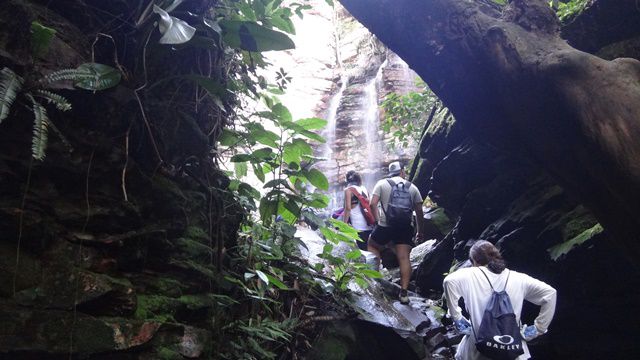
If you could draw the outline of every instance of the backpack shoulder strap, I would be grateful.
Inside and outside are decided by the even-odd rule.
[[[392,179],[388,178],[389,179],[386,179],[389,184],[391,187],[392,189],[396,184]]]
[[[478,268],[483,275],[484,275],[488,282],[493,292],[494,291],[495,293],[495,290],[492,285],[492,284],[487,275],[481,268]]]

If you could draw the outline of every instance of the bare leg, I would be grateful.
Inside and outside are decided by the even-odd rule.
[[[369,239],[367,243],[367,250],[375,255],[376,266],[376,270],[380,269],[381,258],[381,254],[379,249],[375,246],[375,242],[370,239]]]
[[[411,266],[409,254],[410,256],[411,246],[406,244],[395,244],[396,255],[399,263],[401,278],[401,289],[407,289],[408,287],[412,271]]]

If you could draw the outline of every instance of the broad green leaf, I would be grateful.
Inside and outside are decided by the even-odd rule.
[[[267,277],[270,282],[280,289],[285,290],[291,290],[285,284],[276,277],[268,274],[266,274]]]
[[[313,148],[305,141],[301,139],[294,139],[292,142],[296,148],[297,147],[300,151],[301,155],[312,155],[313,153]]]
[[[260,215],[263,222],[265,226],[269,226],[271,222],[271,218],[276,215],[278,207],[276,201],[270,200],[264,196],[260,201],[259,210]]]
[[[231,179],[227,188],[231,191],[237,191],[241,182],[239,180],[235,179]]]
[[[234,131],[227,129],[223,129],[221,134],[218,139],[219,143],[224,146],[232,146],[236,144],[240,141],[239,135]]]
[[[291,34],[295,35],[295,27],[293,23],[289,17],[284,16],[280,14],[274,14],[271,18],[270,20],[273,25],[274,26],[279,29],[288,33]]]
[[[293,199],[289,199],[288,201],[284,202],[284,207],[296,217],[296,221],[298,217],[299,218],[301,212],[300,207]]]
[[[329,254],[333,251],[334,247],[334,245],[332,244],[325,244],[323,247],[323,253]]]
[[[235,162],[234,165],[235,174],[238,179],[239,179],[247,175],[247,173],[248,167],[246,162]]]
[[[301,131],[300,130],[299,134],[313,140],[315,140],[321,143],[325,143],[327,141],[322,136],[311,131],[305,130]]]
[[[275,180],[271,180],[264,184],[263,188],[274,188],[280,185],[286,186],[286,180],[282,179],[273,179]]]
[[[325,239],[335,244],[339,243],[339,241],[336,237],[336,233],[326,227],[321,227],[320,230]]]
[[[320,171],[317,169],[312,169],[305,173],[305,175],[310,183],[319,189],[327,191],[329,187],[329,183],[328,180],[324,174]]]
[[[290,112],[287,107],[280,103],[276,103],[272,108],[272,112],[283,122],[291,122],[292,120],[292,116]]]
[[[48,51],[51,40],[53,39],[56,33],[56,30],[45,26],[34,20],[31,24],[31,49],[33,57],[41,57],[45,55]]]
[[[263,182],[265,181],[265,173],[262,166],[259,165],[261,164],[252,164],[253,170],[254,168],[254,173],[262,183]]]
[[[356,277],[352,280],[354,280],[356,284],[362,288],[367,288],[369,285],[366,280],[360,277]]]
[[[232,156],[230,160],[232,162],[245,162],[251,160],[251,155],[247,154],[237,154],[233,156]]]
[[[329,205],[329,199],[327,196],[320,194],[313,194],[313,198],[308,204],[310,207],[322,209],[325,208]]]
[[[362,255],[361,251],[358,249],[356,249],[351,251],[346,254],[346,258],[352,260],[359,259]]]
[[[280,139],[278,135],[271,131],[265,129],[263,125],[259,123],[252,122],[245,124],[245,127],[248,131],[247,139],[253,142],[258,142],[263,144],[274,148],[278,147],[278,143]]]
[[[330,224],[341,232],[353,239],[358,238],[358,234],[357,230],[350,225],[336,219],[329,219]]]
[[[260,192],[249,184],[243,182],[239,184],[238,189],[240,194],[246,195],[255,199],[261,198],[260,197]]]
[[[255,271],[258,276],[264,283],[268,285],[269,283],[269,279],[267,275],[263,272],[259,270],[255,270]]]
[[[196,30],[195,28],[184,21],[175,17],[169,15],[167,11],[164,10],[156,5],[154,5],[153,11],[160,16],[158,23],[159,31],[163,35],[159,40],[159,44],[180,44],[188,42],[195,34]]]
[[[284,145],[283,154],[283,161],[288,164],[293,163],[299,164],[301,160],[301,153],[300,148],[293,143],[287,143]]]
[[[259,52],[275,50],[286,50],[295,48],[295,44],[286,34],[276,31],[270,29],[254,22],[247,21],[224,20],[219,22],[223,30],[225,42],[232,47],[254,52]]]
[[[272,149],[270,148],[262,148],[252,152],[251,156],[257,161],[264,161],[264,160],[272,158],[273,154],[274,154]]]
[[[371,278],[382,278],[383,276],[378,271],[372,270],[364,269],[359,271],[363,272],[361,273]]]
[[[292,212],[287,208],[287,204],[283,202],[279,202],[278,209],[278,213],[287,224],[291,224],[298,220],[298,216]],[[293,234],[290,235],[293,236]],[[294,231],[295,233],[295,228]]]
[[[313,212],[308,209],[304,209],[303,211],[302,209],[302,217],[303,215],[305,221],[308,223],[314,224],[316,226],[320,227],[324,225],[324,220],[317,215]]]
[[[96,91],[97,90],[104,90],[115,86],[121,81],[121,73],[116,69],[107,65],[96,63],[83,63],[76,70],[90,75],[74,82],[74,86],[84,89]]]
[[[303,127],[304,129],[309,130],[316,130],[324,128],[327,125],[328,121],[320,118],[305,118],[307,119],[302,119],[295,121],[295,123]]]

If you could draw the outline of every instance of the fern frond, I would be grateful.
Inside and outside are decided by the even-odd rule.
[[[8,116],[11,107],[15,99],[23,84],[23,79],[8,68],[6,67],[0,71],[0,123]]]
[[[48,121],[48,126],[60,139],[64,146],[65,147],[66,147],[69,152],[73,152],[74,150],[73,146],[71,144],[68,140],[57,127],[52,121]]]
[[[59,111],[66,111],[71,110],[72,106],[70,102],[63,96],[47,90],[43,90],[39,89],[41,90],[36,90],[36,94],[41,97],[47,100],[49,104],[53,103]]]
[[[84,70],[72,69],[63,69],[51,73],[43,77],[40,81],[43,83],[47,84],[59,81],[70,80],[75,82],[85,80],[91,79],[96,76],[89,72]]]
[[[49,121],[46,109],[39,103],[35,100],[31,94],[26,95],[31,101],[33,106],[32,108],[34,115],[34,123],[32,143],[32,157],[37,160],[44,160],[47,142],[48,128]]]

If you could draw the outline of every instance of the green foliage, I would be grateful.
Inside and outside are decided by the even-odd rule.
[[[557,4],[557,14],[559,18],[562,22],[566,22],[570,20],[577,15],[586,9],[590,4],[592,0],[573,0],[566,2],[561,2]]]
[[[54,37],[56,33],[55,29],[50,28],[43,25],[36,21],[31,23],[31,49],[33,57],[40,57],[45,56],[47,52],[51,41]]]
[[[221,21],[220,24],[224,32],[224,41],[231,46],[245,50],[255,52],[259,52],[275,50],[285,50],[294,48],[295,46],[292,40],[286,35],[280,32],[272,30],[267,27],[260,25],[250,21]]]
[[[604,231],[603,227],[598,223],[591,227],[586,229],[575,236],[571,238],[560,244],[554,246],[548,249],[549,255],[555,262],[563,256],[567,254],[573,249],[578,246]]]
[[[382,125],[383,131],[392,135],[390,142],[391,147],[405,147],[411,142],[418,143],[422,132],[422,128],[433,106],[441,106],[441,103],[434,93],[422,82],[423,90],[418,92],[411,92],[404,95],[393,93],[388,94],[380,106],[384,109],[385,115]]]
[[[106,65],[95,63],[85,63],[74,69],[64,69],[56,71],[45,76],[30,86],[28,90],[23,89],[24,79],[8,68],[3,68],[0,72],[0,122],[8,117],[12,105],[20,92],[29,101],[34,117],[34,122],[32,142],[32,157],[37,160],[44,161],[49,128],[53,129],[61,138],[67,146],[68,142],[50,120],[46,108],[35,98],[41,98],[53,105],[60,111],[69,111],[72,107],[70,102],[63,96],[45,88],[61,81],[73,81],[76,87],[88,90],[103,90],[117,85],[120,81],[120,72],[114,68]],[[36,28],[31,35],[40,37],[36,40],[32,40],[32,44],[39,40],[42,47],[44,27],[31,24]]]
[[[0,72],[1,79],[0,80],[0,123],[8,117],[12,105],[15,100],[18,93],[21,89],[23,84],[23,79],[12,71],[11,69],[5,67]]]

